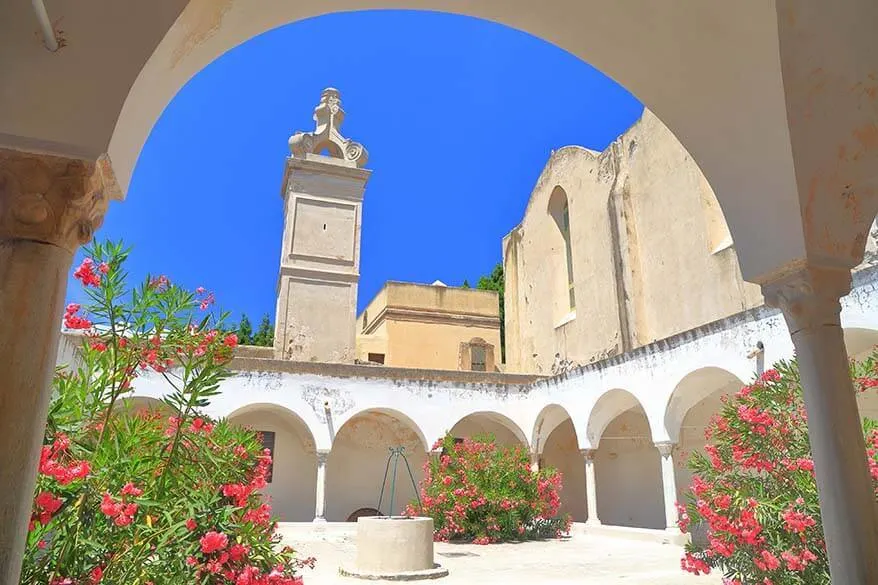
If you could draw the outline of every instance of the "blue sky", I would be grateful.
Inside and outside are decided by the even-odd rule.
[[[387,279],[427,283],[439,279],[451,285],[474,281],[501,260],[501,239],[520,221],[531,191],[552,150],[571,143],[602,150],[640,116],[642,106],[624,89],[579,59],[538,39],[500,25],[459,16],[419,12],[384,11],[336,14],[300,22],[264,33],[224,55],[193,78],[172,101],[154,127],[137,163],[126,202],[113,204],[98,237],[123,240],[134,248],[128,267],[134,277],[162,273],[189,287],[203,286],[215,292],[220,306],[235,313],[246,312],[254,322],[267,312],[273,319],[283,217],[280,188],[289,135],[298,130],[313,130],[312,111],[324,86],[339,88],[347,115],[343,133],[368,147],[372,174],[364,198],[359,309],[365,306]],[[82,298],[72,285],[70,299]]]

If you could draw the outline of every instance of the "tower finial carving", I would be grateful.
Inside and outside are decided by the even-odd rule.
[[[345,115],[341,105],[339,90],[330,87],[323,90],[319,103],[315,109],[313,117],[316,125],[314,132],[297,132],[289,138],[289,144],[291,155],[295,158],[303,158],[308,154],[320,154],[325,148],[331,157],[342,159],[353,163],[358,167],[363,167],[368,159],[368,153],[362,144],[343,137],[340,131]]]

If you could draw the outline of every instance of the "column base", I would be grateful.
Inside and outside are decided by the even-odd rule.
[[[585,523],[585,526],[588,527],[598,526],[602,526],[602,522],[598,519],[594,519],[588,518]]]
[[[327,522],[325,518],[323,517],[315,517],[313,521],[311,521],[315,524],[326,524]]]

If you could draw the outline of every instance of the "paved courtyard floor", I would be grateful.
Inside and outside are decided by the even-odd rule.
[[[586,533],[582,530],[575,530],[573,536],[565,540],[491,545],[487,546],[437,543],[435,549],[435,561],[449,569],[449,576],[439,579],[420,583],[440,585],[562,585],[587,583],[591,585],[617,584],[644,585],[719,585],[722,581],[719,575],[696,577],[682,572],[680,568],[681,546]],[[328,525],[322,530],[303,524],[281,524],[279,530],[284,536],[284,543],[293,546],[304,556],[317,557],[315,570],[304,570],[303,575],[306,585],[353,585],[370,582],[338,576],[338,566],[351,564],[355,558],[355,525]],[[374,583],[389,583],[389,581],[370,581]]]

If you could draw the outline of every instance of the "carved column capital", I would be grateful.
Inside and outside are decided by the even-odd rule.
[[[316,453],[318,466],[322,467],[326,465],[328,458],[329,454],[329,450],[317,450]]]
[[[597,449],[580,449],[580,453],[583,458],[588,462],[593,462],[595,456],[597,452]]]
[[[657,448],[660,453],[662,457],[666,458],[672,455],[674,447],[677,445],[670,441],[661,441],[655,443],[655,447]]]
[[[771,283],[763,284],[762,291],[767,305],[781,309],[786,319],[791,335],[801,330],[828,325],[840,325],[840,298],[851,291],[851,271],[847,268],[821,267],[808,265]]]
[[[47,243],[66,249],[73,253],[80,245],[88,243],[102,223],[109,199],[118,189],[113,180],[109,161],[105,155],[97,163],[47,155],[0,149],[0,239],[28,240]]]

